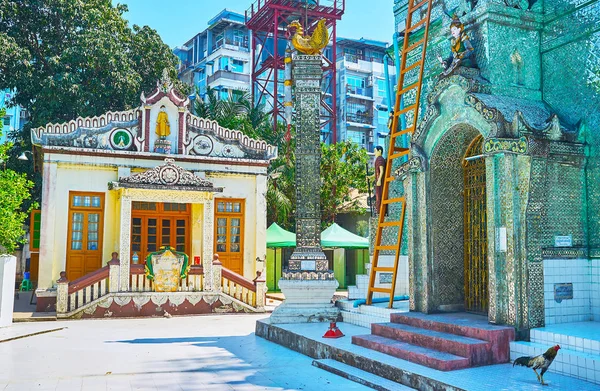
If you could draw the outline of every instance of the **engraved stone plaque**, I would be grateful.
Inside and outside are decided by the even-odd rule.
[[[558,284],[554,284],[554,297],[555,301],[559,303],[563,300],[573,299],[573,284],[571,283],[556,283]]]

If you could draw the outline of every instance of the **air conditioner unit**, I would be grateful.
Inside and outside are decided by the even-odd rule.
[[[373,76],[369,76],[367,79],[367,87],[372,87],[374,82],[374,80]]]

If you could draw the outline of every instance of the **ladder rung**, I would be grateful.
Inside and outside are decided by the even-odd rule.
[[[418,61],[417,61],[408,67],[402,70],[401,73],[403,74],[410,71],[411,70],[422,64],[422,61],[420,60]]]
[[[395,177],[393,176],[387,176],[384,178],[385,182],[391,182],[395,180]]]
[[[414,25],[410,26],[407,30],[407,33],[409,33],[413,31],[421,26],[426,22],[427,22],[427,18],[425,17],[424,16],[421,20]],[[429,0],[424,0],[415,8],[412,9],[414,10],[424,3],[428,1]]]
[[[418,105],[419,104],[415,103],[409,106],[405,107],[398,112],[398,115],[401,115],[410,111],[414,110]]]
[[[374,246],[374,249],[377,250],[397,250],[398,245],[381,245],[377,246]]]
[[[400,221],[393,221],[391,222],[384,222],[379,224],[378,227],[385,227],[398,226],[402,224],[402,222]],[[385,204],[389,204],[392,202],[385,202],[389,200],[383,200],[383,203]]]
[[[390,137],[393,138],[414,132],[414,125],[405,129],[399,130],[401,131],[394,132],[390,134]]]
[[[391,288],[372,287],[371,287],[369,287],[369,291],[373,292],[386,293],[391,293]]]
[[[400,96],[409,91],[419,86],[419,81],[416,82],[400,90],[397,94],[397,96]]]
[[[407,150],[401,152],[389,155],[388,160],[393,160],[401,157],[406,156],[409,154],[409,149],[405,149]]]
[[[396,197],[398,198],[393,198],[382,200],[382,203],[385,204],[391,204],[399,202],[405,202],[405,197]]]
[[[375,267],[371,269],[373,270],[371,271],[380,272],[394,272],[394,268],[392,267]]]
[[[430,0],[424,0],[422,1],[416,5],[413,5],[410,10],[411,13],[418,9],[419,8],[427,2]],[[427,20],[426,16],[425,18],[424,16],[423,20]]]
[[[404,51],[403,50],[403,55],[405,55],[405,56],[414,49],[424,43],[424,39],[421,39],[417,41],[410,46]]]

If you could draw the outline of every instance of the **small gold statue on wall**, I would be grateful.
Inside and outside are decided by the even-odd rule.
[[[304,54],[313,55],[321,54],[323,49],[329,44],[329,33],[326,24],[326,20],[324,18],[318,22],[316,27],[311,36],[305,36],[303,28],[299,21],[293,21],[288,26],[288,31],[295,28],[295,32],[291,39],[292,44],[296,50]]]
[[[450,41],[451,47],[452,55],[445,60],[440,56],[437,57],[444,69],[443,73],[444,77],[450,74],[459,66],[471,68],[477,68],[474,52],[474,49],[470,42],[469,36],[464,31],[464,25],[456,15],[453,15],[450,30],[452,37]]]
[[[156,124],[156,128],[155,133],[161,138],[167,138],[170,134],[170,125],[168,115],[165,110],[165,105],[161,106],[161,107],[157,117]]]

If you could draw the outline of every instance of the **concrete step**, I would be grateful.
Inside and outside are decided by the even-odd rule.
[[[366,335],[353,336],[352,339],[353,344],[371,349],[396,357],[425,366],[443,371],[462,369],[470,367],[470,360],[469,358],[435,350],[388,338],[377,335],[370,334]]]
[[[440,314],[426,314],[412,312],[408,313],[395,313],[390,316],[393,323],[405,324],[414,327],[467,337],[474,338],[479,340],[491,342],[491,363],[504,363],[509,361],[510,350],[509,343],[515,339],[515,333],[514,328],[505,326],[499,326],[488,323],[487,317],[466,313]]]
[[[372,334],[409,343],[415,345],[468,358],[472,366],[491,364],[490,342],[472,338],[426,329],[419,328],[403,324],[391,323],[372,324]]]
[[[600,355],[587,353],[561,347],[555,359],[547,371],[574,377],[594,383],[600,384]],[[544,344],[532,342],[519,341],[510,343],[510,357],[512,361],[521,356],[536,356],[542,354],[554,344]]]
[[[332,359],[313,360],[313,366],[320,368],[337,375],[366,386],[379,391],[395,391],[414,390],[414,389],[384,378],[375,375],[357,368]]]

